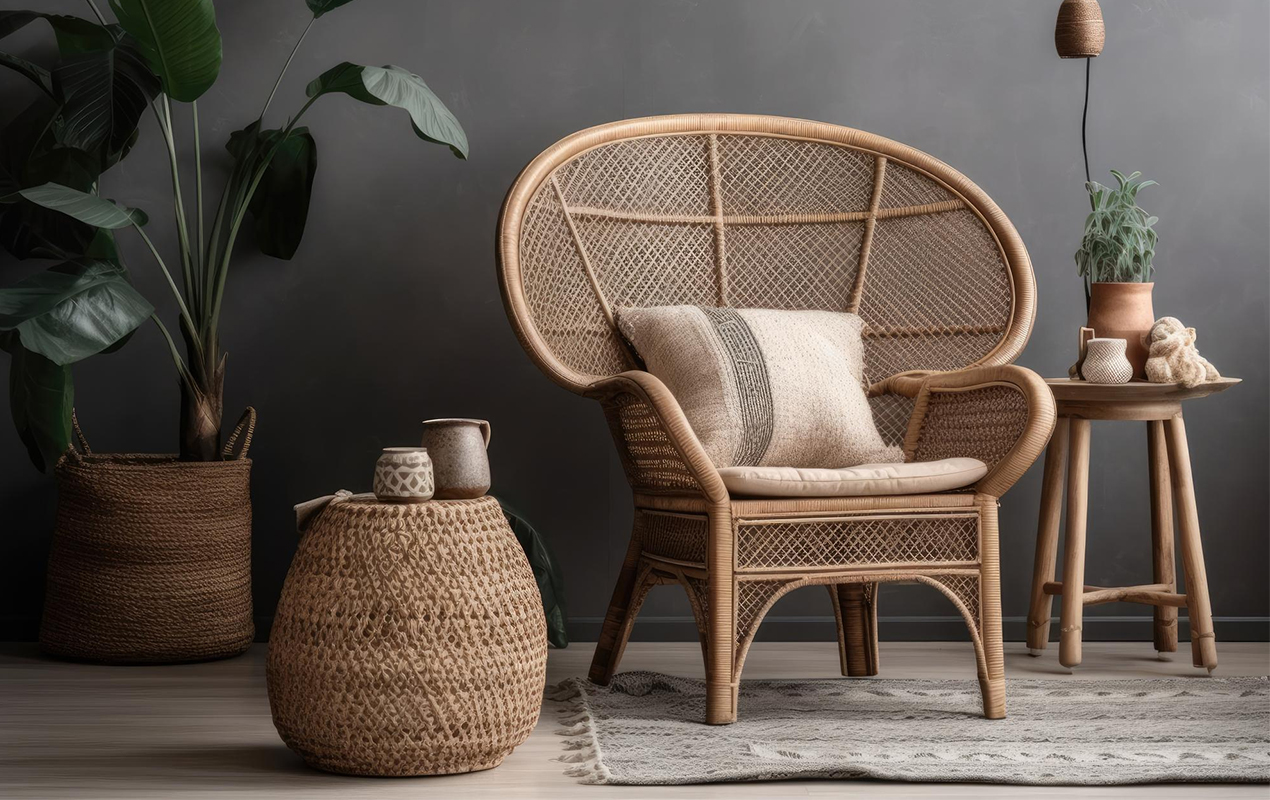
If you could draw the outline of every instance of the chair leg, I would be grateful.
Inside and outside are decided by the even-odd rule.
[[[736,590],[733,568],[733,545],[730,517],[722,514],[710,514],[710,545],[707,557],[707,625],[706,670],[707,696],[706,723],[714,725],[736,722],[739,673],[736,664]]]
[[[1167,586],[1166,591],[1176,592],[1176,584],[1172,498],[1171,494],[1166,437],[1163,420],[1148,421],[1148,458],[1149,462],[1153,569],[1153,582]],[[1154,647],[1160,655],[1177,651],[1178,639],[1178,608],[1170,606],[1156,606],[1153,613]]]
[[[835,614],[838,630],[840,664],[843,676],[857,677],[878,675],[879,669],[877,629],[876,619],[877,609],[877,584],[850,583],[828,586],[835,605]]]
[[[637,524],[621,569],[599,637],[588,676],[590,681],[598,685],[608,685],[619,663],[643,594],[638,578],[641,549]]]
[[[981,520],[980,537],[979,625],[984,667],[979,676],[984,715],[987,719],[1000,719],[1006,717],[1006,694],[1000,590],[998,507],[996,498],[980,495],[978,499]]]
[[[1070,668],[1080,665],[1082,658],[1082,641],[1083,607],[1090,439],[1091,425],[1088,419],[1072,418],[1070,425],[1070,448],[1067,487],[1067,522],[1061,614],[1060,664]]]
[[[1064,472],[1066,468],[1070,422],[1069,418],[1059,418],[1046,451],[1029,613],[1026,637],[1030,654],[1038,657],[1047,646],[1051,623],[1053,597],[1044,591],[1044,584],[1055,579],[1058,537],[1063,501]]]

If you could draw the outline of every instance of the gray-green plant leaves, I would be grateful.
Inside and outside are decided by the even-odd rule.
[[[65,366],[103,351],[120,341],[148,319],[155,310],[129,282],[123,268],[117,264],[100,261],[67,262],[31,276],[10,287],[0,289],[0,333],[16,332],[23,347],[45,357],[58,366]]]
[[[124,207],[104,198],[54,183],[47,183],[40,186],[21,190],[21,196],[45,208],[60,212],[88,225],[99,228],[116,229],[134,225],[143,226],[149,221],[143,210]]]
[[[222,41],[216,24],[213,0],[109,0],[122,28],[136,40],[152,71],[160,78],[164,92],[173,100],[191,102],[201,96],[217,79],[222,59]]]
[[[1140,171],[1127,176],[1115,170],[1110,171],[1119,185],[1114,189],[1091,181],[1085,185],[1090,196],[1092,209],[1086,220],[1081,246],[1075,254],[1079,274],[1089,282],[1147,282],[1152,280],[1154,252],[1158,234],[1151,228],[1159,219],[1148,214],[1135,203],[1140,188],[1156,185],[1154,181],[1137,182]]]
[[[456,157],[466,159],[469,151],[466,134],[455,117],[419,76],[397,66],[370,67],[344,62],[324,73],[308,85],[306,92],[311,99],[332,92],[344,93],[361,101],[375,105],[388,105],[403,109],[409,113],[415,133],[427,141],[448,145]]]

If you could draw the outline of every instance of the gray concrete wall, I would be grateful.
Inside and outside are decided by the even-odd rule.
[[[982,186],[1013,219],[1033,255],[1040,300],[1035,332],[1020,362],[1046,375],[1064,375],[1085,310],[1072,258],[1086,210],[1079,138],[1084,63],[1058,59],[1051,39],[1058,2],[993,0],[858,2],[536,0],[532,2],[363,0],[334,11],[315,25],[275,100],[275,122],[302,102],[305,82],[339,61],[400,64],[420,73],[460,117],[472,141],[470,163],[416,140],[403,114],[331,96],[316,104],[306,119],[317,139],[320,159],[307,238],[290,264],[242,249],[232,274],[223,327],[229,358],[227,416],[252,403],[261,413],[255,445],[255,597],[259,614],[270,615],[296,543],[290,505],[339,488],[366,489],[379,447],[416,441],[422,418],[457,415],[492,419],[495,490],[526,511],[550,538],[565,570],[577,635],[594,636],[625,546],[632,507],[598,406],[555,387],[532,366],[510,332],[498,297],[492,248],[498,205],[518,170],[540,151],[571,131],[619,118],[688,111],[756,112],[804,117],[857,127],[905,142],[948,162]],[[1155,308],[1200,329],[1200,347],[1225,373],[1245,378],[1242,386],[1187,410],[1219,638],[1267,636],[1268,346],[1270,342],[1270,124],[1267,111],[1269,6],[1260,0],[1188,2],[1107,0],[1107,50],[1094,62],[1089,132],[1093,172],[1137,169],[1161,183],[1140,198],[1160,219]],[[121,353],[77,366],[80,419],[97,450],[165,451],[175,447],[177,385],[157,334],[146,328]],[[226,53],[222,76],[201,104],[207,162],[214,173],[226,167],[221,143],[254,115],[308,15],[301,0],[222,0],[217,7]],[[1094,423],[1087,582],[1105,585],[1150,581],[1144,429],[1139,423]],[[53,482],[31,469],[0,403],[0,636],[29,636],[38,617],[55,499]],[[1040,478],[1038,466],[1005,499],[1002,514],[1003,593],[1008,635],[1020,639],[1028,596]],[[159,245],[172,251],[165,164],[149,119],[140,148],[106,180],[106,194],[150,211]],[[960,623],[943,597],[924,587],[893,587],[884,592],[882,637],[961,636]],[[828,601],[821,590],[803,590],[779,603],[768,637],[830,636]],[[687,604],[676,589],[660,589],[646,606],[643,636],[688,637]],[[1091,610],[1088,636],[1150,637],[1142,607],[1110,605]],[[161,305],[165,293],[136,241],[127,241],[139,283]],[[46,32],[34,26],[5,42],[5,49],[38,57],[48,51]],[[15,113],[22,79],[0,72],[0,119]],[[82,3],[56,0],[39,6],[83,14]],[[30,267],[5,262],[6,282]]]

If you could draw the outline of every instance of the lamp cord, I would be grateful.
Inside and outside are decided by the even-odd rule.
[[[1090,81],[1090,66],[1092,58],[1086,57],[1086,65],[1085,88],[1084,105],[1082,113],[1082,150],[1084,157],[1084,163],[1087,182],[1091,181],[1088,154],[1086,140],[1086,128],[1088,109]]]
[[[1086,131],[1089,97],[1091,57],[1086,57],[1086,70],[1084,104],[1082,114],[1082,149],[1087,185],[1091,180],[1087,146]],[[1087,274],[1083,283],[1087,314],[1091,303],[1091,288],[1092,274]],[[1093,197],[1090,193],[1091,210],[1093,210]]]

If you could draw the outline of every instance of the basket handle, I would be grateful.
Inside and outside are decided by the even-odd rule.
[[[227,460],[239,460],[247,458],[248,453],[254,432],[257,416],[254,407],[247,406],[239,421],[226,441],[222,451],[222,457]],[[235,456],[234,447],[241,434],[243,438],[241,447]]]
[[[92,454],[91,449],[83,433],[77,418],[76,410],[72,408],[71,415],[72,431],[84,454]],[[73,442],[68,445],[68,451],[77,455],[79,454],[75,449]]]

